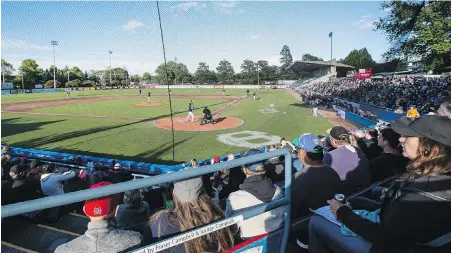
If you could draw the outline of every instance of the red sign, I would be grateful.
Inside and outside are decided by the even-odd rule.
[[[372,76],[372,68],[369,68],[365,69],[360,69],[358,74],[358,78],[359,80],[371,78]]]

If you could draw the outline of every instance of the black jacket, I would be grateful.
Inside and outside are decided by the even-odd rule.
[[[380,223],[374,223],[362,218],[351,211],[351,209],[344,207],[339,208],[337,212],[338,219],[342,222],[357,234],[373,244],[372,252],[401,252],[406,249],[413,248],[418,244],[425,244],[445,234],[451,232],[451,175],[441,175],[437,176],[424,176],[416,179],[403,185],[401,182],[396,182],[387,192],[382,204],[380,218]],[[432,248],[429,252],[435,252]]]

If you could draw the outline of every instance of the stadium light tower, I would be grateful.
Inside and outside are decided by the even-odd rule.
[[[330,48],[331,60],[330,58],[331,62],[333,58],[332,57],[332,42],[333,32],[330,32],[329,34],[330,42],[331,50]]]
[[[52,48],[53,46],[53,50],[54,66],[54,89],[56,89],[56,71],[55,56],[55,46],[59,45],[58,44],[58,41],[56,41],[52,40],[51,42]]]
[[[112,81],[111,66],[111,57],[113,52],[110,50],[108,52],[110,56],[110,79],[109,77],[110,81],[110,85],[112,85]]]

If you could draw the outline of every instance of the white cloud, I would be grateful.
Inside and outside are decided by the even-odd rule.
[[[360,17],[360,19],[352,24],[354,26],[356,26],[361,29],[364,30],[372,29],[375,26],[372,24],[378,20],[372,20],[368,18],[372,16],[372,15],[368,14],[370,15],[365,15]]]
[[[184,2],[182,3],[181,3],[171,7],[171,9],[173,9],[186,12],[190,10],[191,9],[204,8],[207,6],[204,3],[200,4],[197,2]]]
[[[372,24],[378,20],[374,20],[372,21],[366,21],[359,25],[358,27],[363,30],[371,29],[375,26]]]
[[[21,40],[2,40],[1,44],[2,48],[2,50],[6,51],[25,50],[31,50],[48,51],[52,50],[52,48],[49,42],[49,45],[38,45],[26,42],[27,41]]]
[[[262,59],[268,61],[269,66],[270,65],[273,65],[280,66],[280,55],[273,55],[275,56],[266,57]]]
[[[257,35],[253,35],[249,38],[252,40],[257,39],[261,37],[261,35],[255,34]]]
[[[237,5],[235,1],[221,1],[217,3],[219,4],[219,6],[226,8],[235,8]]]
[[[131,20],[126,23],[126,24],[122,26],[124,30],[128,31],[137,29],[138,28],[143,27],[144,25],[143,23],[137,20]]]

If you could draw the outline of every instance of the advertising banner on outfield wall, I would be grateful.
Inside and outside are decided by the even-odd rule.
[[[38,93],[53,92],[57,92],[60,90],[58,89],[32,89],[32,91],[31,89],[32,93]]]
[[[1,95],[6,95],[11,94],[10,91],[11,90],[1,90]]]

